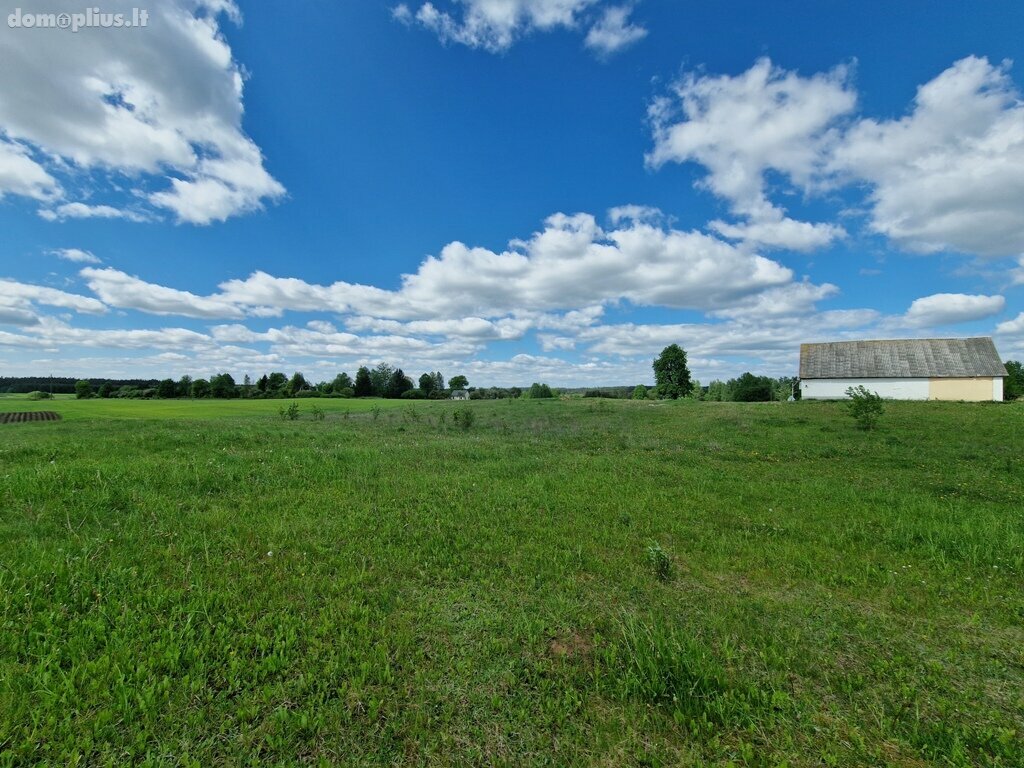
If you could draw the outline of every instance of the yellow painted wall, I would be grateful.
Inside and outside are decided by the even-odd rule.
[[[993,401],[993,381],[991,377],[983,378],[953,378],[929,379],[929,400],[974,401]]]

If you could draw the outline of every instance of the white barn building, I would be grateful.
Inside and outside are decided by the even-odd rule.
[[[845,399],[847,388],[862,385],[887,399],[908,400],[999,401],[1003,398],[1003,380],[1007,372],[990,337],[958,339],[923,339],[875,340],[802,344],[800,350],[800,384],[802,397],[806,399]]]

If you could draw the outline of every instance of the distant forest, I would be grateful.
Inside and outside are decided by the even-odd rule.
[[[81,379],[62,377],[0,377],[0,393],[26,393],[38,391],[56,394],[76,394],[76,383]],[[106,382],[113,388],[127,387],[133,389],[143,390],[156,387],[159,381],[155,379],[118,379],[95,378],[86,380],[96,390]]]

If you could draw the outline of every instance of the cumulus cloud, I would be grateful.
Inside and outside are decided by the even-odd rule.
[[[996,331],[998,334],[1011,336],[1024,335],[1024,311],[1012,320],[1002,322],[997,325]]]
[[[967,56],[918,89],[911,113],[900,119],[885,121],[864,119],[853,127],[836,150],[831,169],[871,184],[871,228],[910,249],[925,252],[949,250],[994,257],[1020,254],[1024,249],[1024,104],[1008,75],[1009,65],[994,66],[983,58]]]
[[[448,243],[437,256],[426,258],[415,273],[404,275],[398,291],[339,281],[329,285],[312,284],[297,278],[281,278],[262,272],[224,282],[211,300],[249,314],[266,315],[289,311],[320,311],[364,316],[381,320],[434,322],[455,320],[466,326],[507,316],[577,309],[623,300],[639,305],[711,310],[732,306],[753,294],[792,282],[792,272],[781,264],[703,233],[666,228],[631,219],[625,225],[605,232],[591,214],[556,214],[546,219],[544,228],[525,240],[513,240],[507,250],[497,252],[456,242]],[[107,297],[114,306],[123,306],[128,299],[108,293]],[[492,325],[489,332],[506,333],[513,325]]]
[[[803,250],[823,246],[844,233],[838,225],[797,222],[785,216],[785,211],[767,198],[765,174],[769,171],[777,172],[798,187],[808,189],[827,161],[829,152],[839,137],[833,127],[836,119],[853,111],[857,100],[845,67],[807,77],[773,66],[769,59],[762,59],[738,76],[715,76],[689,73],[672,85],[671,95],[655,100],[649,111],[655,145],[646,160],[655,169],[669,162],[697,162],[708,171],[700,184],[729,202],[734,213],[747,219],[742,225],[717,222],[711,225],[725,236],[770,246]]]
[[[19,195],[42,201],[48,201],[57,197],[61,192],[59,183],[31,155],[28,149],[20,144],[5,140],[0,130],[0,200],[7,194]]]
[[[1004,297],[997,295],[993,296],[941,293],[914,300],[904,316],[905,323],[917,327],[931,327],[948,325],[984,319],[995,315],[1002,311],[1005,305]]]
[[[613,6],[604,10],[600,20],[591,27],[585,38],[585,45],[602,56],[609,56],[634,44],[647,36],[648,31],[641,26],[630,23],[629,18],[631,10],[628,6]]]
[[[0,36],[0,56],[4,61],[5,86],[0,105],[0,164],[0,191],[50,201],[64,194],[55,178],[73,172],[77,178],[99,179],[92,171],[121,173],[139,183],[143,198],[154,206],[172,211],[180,222],[206,224],[251,211],[285,194],[282,186],[265,170],[260,150],[241,128],[243,77],[218,24],[221,17],[240,18],[235,4],[221,0],[168,0],[152,7],[148,26],[128,33],[82,34],[9,34]],[[76,217],[136,218],[143,215],[117,206],[68,201],[55,208],[47,207],[41,215],[54,220]],[[48,11],[80,11],[70,0],[54,0]],[[131,6],[128,0],[112,0],[103,10],[122,11]]]
[[[777,67],[765,58],[738,76],[689,73],[672,86],[670,95],[656,99],[649,109],[654,145],[646,160],[655,169],[670,163],[698,163],[707,171],[699,184],[728,202],[740,222],[712,221],[708,227],[724,238],[760,245],[806,251],[824,247],[846,234],[837,223],[815,223],[793,220],[774,199],[766,178],[777,179],[805,195],[857,185],[868,190],[866,208],[871,228],[906,249],[922,252],[954,251],[985,257],[1018,257],[1024,248],[1024,130],[1024,101],[1009,75],[1009,63],[994,65],[982,57],[963,58],[919,88],[908,115],[895,119],[854,118],[857,97],[845,66],[807,77]]]
[[[202,297],[189,292],[150,283],[112,268],[99,269],[88,267],[79,272],[90,288],[105,304],[122,309],[133,309],[157,315],[174,315],[198,318],[221,318],[240,317],[244,314],[241,309],[230,302],[216,297]]]
[[[89,251],[75,248],[66,248],[51,251],[52,254],[63,260],[75,263],[96,264],[100,264],[101,260]]]
[[[79,202],[61,204],[52,208],[43,208],[38,211],[40,217],[49,221],[64,221],[68,219],[121,219],[134,222],[143,222],[151,220],[152,216],[133,210],[125,208],[118,208],[107,205],[90,205]]]
[[[608,6],[595,18],[588,12],[600,5],[600,0],[454,0],[444,4],[448,9],[439,8],[434,2],[424,2],[414,10],[407,4],[400,4],[393,9],[393,17],[402,23],[420,26],[434,33],[443,44],[455,43],[496,53],[507,51],[521,38],[535,31],[545,32],[557,29],[575,30],[590,25],[585,40],[587,47],[605,57],[642,39],[648,32],[641,26],[629,23],[629,6]]]
[[[44,286],[23,283],[8,279],[0,279],[0,306],[25,311],[33,304],[68,309],[83,313],[101,314],[107,311],[107,307],[100,301],[94,298],[79,295]]]

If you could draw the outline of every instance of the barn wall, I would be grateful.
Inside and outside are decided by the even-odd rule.
[[[932,379],[929,384],[929,399],[937,400],[970,401],[990,401],[994,399],[994,393],[993,377],[980,377],[978,378],[948,378]]]
[[[800,384],[802,397],[806,399],[846,399],[846,388],[862,385],[886,399],[912,400],[929,400],[929,378],[865,378],[863,379],[824,379],[802,380]]]
[[[993,382],[993,401],[1003,401],[1004,397],[1003,387],[1004,381],[1002,377],[993,377],[992,384]]]

